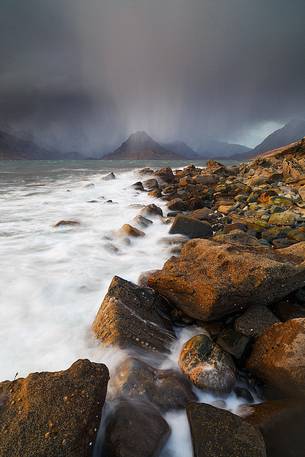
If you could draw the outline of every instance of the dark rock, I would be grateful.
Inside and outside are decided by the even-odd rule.
[[[227,393],[231,391],[236,381],[236,370],[233,360],[230,355],[226,353],[205,334],[201,334],[193,337],[185,343],[182,349],[179,360],[179,365],[183,373],[192,381],[194,385],[201,389],[217,393]]]
[[[143,228],[146,228],[153,224],[153,221],[144,217],[140,215],[138,215],[133,219],[133,223]]]
[[[187,414],[190,425],[192,437],[194,453],[194,457],[266,457],[266,451],[264,441],[262,435],[256,428],[237,416],[227,411],[205,404],[191,403],[187,408]]]
[[[253,403],[254,401],[254,399],[250,391],[247,389],[243,387],[237,386],[236,388],[235,386],[234,392],[237,397],[246,400],[247,403]]]
[[[160,187],[157,180],[153,178],[150,179],[146,180],[143,183],[144,188],[148,190],[152,190]]]
[[[116,179],[116,177],[114,173],[112,172],[110,172],[110,173],[102,178],[102,179],[106,181],[111,180],[112,180]]]
[[[112,379],[110,388],[114,398],[123,397],[127,399],[147,401],[152,403],[163,411],[185,408],[190,401],[196,401],[196,396],[193,392],[189,382],[179,373],[173,370],[159,370],[138,359],[132,358],[128,358],[118,367]]]
[[[167,351],[175,338],[171,323],[169,319],[165,313],[166,309],[164,301],[151,289],[147,288],[142,288],[130,282],[115,276],[112,281],[93,324],[93,329],[97,337],[106,345],[117,345],[123,348],[132,346],[136,346],[146,350],[161,351]]]
[[[122,400],[114,408],[107,419],[104,441],[102,449],[101,457],[158,457],[170,434],[170,428],[157,409],[153,406],[144,402]]]
[[[259,428],[263,436],[265,442],[268,457],[303,457],[305,446],[305,406],[303,402],[294,402],[290,400],[280,400],[276,401],[270,401],[260,404],[248,406],[246,409],[247,413],[246,421],[252,425]]]
[[[106,365],[92,363],[87,360],[78,360],[68,370],[52,373],[34,373],[23,379],[18,379],[11,382],[7,381],[0,383],[0,457],[6,457],[91,457],[100,420],[106,392],[109,375]]]
[[[243,355],[249,343],[250,338],[239,333],[232,329],[228,328],[221,333],[220,333],[217,339],[217,344],[226,352],[232,355],[237,359],[240,359]]]
[[[305,284],[305,243],[300,243],[285,249],[274,251],[268,248],[217,242],[209,240],[191,240],[183,245],[180,256],[169,259],[161,270],[151,275],[148,281],[148,285],[157,291],[189,316],[202,321],[215,320],[247,308],[258,303],[267,305],[281,299]]]
[[[208,222],[203,222],[199,220],[186,216],[182,215],[177,215],[170,229],[169,234],[181,234],[186,236],[190,238],[207,238],[213,236],[213,230]]]
[[[171,168],[167,167],[169,168],[162,168],[154,172],[154,176],[156,176],[160,178],[164,183],[170,184],[174,182],[175,182],[175,177]]]
[[[54,225],[55,228],[62,227],[68,227],[79,226],[80,224],[80,222],[79,221],[69,220],[62,220],[58,222]]]
[[[137,182],[131,185],[133,186],[130,186],[134,189],[138,191],[144,191],[144,187],[142,182],[140,181]]]
[[[301,288],[295,292],[295,296],[298,302],[301,304],[305,305],[305,287],[303,288]]]
[[[305,318],[305,308],[299,304],[292,301],[288,299],[284,299],[273,306],[273,310],[276,316],[282,321],[286,321],[291,319],[300,318]]]
[[[171,200],[167,203],[167,205],[169,210],[174,211],[186,211],[188,208],[187,204],[180,198],[176,198]]]
[[[151,204],[146,206],[141,210],[140,215],[145,216],[143,217],[150,216],[163,216],[163,212],[162,209],[154,204]]]
[[[209,222],[213,222],[217,217],[217,215],[215,215],[214,211],[209,208],[204,207],[196,210],[190,213],[189,216],[195,219],[209,221]]]
[[[266,330],[264,334],[257,339],[254,345],[251,355],[247,362],[247,368],[269,385],[277,389],[282,392],[292,395],[305,395],[305,318],[299,318],[290,320],[284,323],[275,324]]]
[[[251,336],[257,337],[263,334],[265,330],[274,324],[279,322],[279,320],[266,306],[260,305],[253,305],[245,311],[245,313],[235,320],[235,327],[236,331],[243,335],[250,337]]]

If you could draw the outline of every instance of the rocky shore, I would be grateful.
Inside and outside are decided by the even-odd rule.
[[[165,414],[170,411],[185,411],[188,419],[195,457],[303,457],[305,446],[304,430],[305,424],[305,139],[286,147],[269,153],[250,162],[228,167],[211,160],[204,169],[189,166],[181,170],[161,169],[144,169],[139,172],[139,179],[132,187],[133,191],[149,193],[155,203],[140,209],[136,218],[119,229],[118,236],[125,238],[149,236],[144,232],[158,218],[168,225],[169,235],[163,242],[170,244],[173,255],[159,271],[142,272],[137,285],[115,275],[92,325],[92,331],[103,346],[118,346],[126,352],[126,357],[109,379],[108,369],[102,365],[79,359],[69,370],[56,373],[36,373],[24,378],[0,383],[0,457],[25,457],[92,456],[97,434],[100,445],[95,450],[95,457],[159,457],[171,433]],[[197,331],[183,346],[175,369],[163,369],[162,363],[174,344],[181,328],[193,328]],[[232,393],[243,400],[237,415],[225,410],[227,397]],[[222,397],[223,401],[214,406],[198,401],[199,392],[207,392]],[[166,212],[157,205],[158,199],[166,204]],[[107,390],[107,401],[102,414]]]

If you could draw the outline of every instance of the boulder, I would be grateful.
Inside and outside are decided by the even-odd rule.
[[[144,191],[144,187],[142,182],[140,181],[137,182],[131,185],[133,186],[130,186],[134,189],[138,191]]]
[[[144,188],[148,190],[158,189],[159,187],[158,181],[156,179],[152,178],[151,179],[145,180],[143,183]]]
[[[93,324],[93,329],[98,339],[102,341],[104,345],[117,345],[122,348],[137,347],[147,350],[164,352],[169,350],[170,345],[174,342],[175,338],[171,323],[166,314],[166,309],[165,304],[159,295],[149,288],[143,288],[116,276],[115,276],[111,283]]]
[[[114,407],[107,418],[104,440],[102,446],[101,457],[158,457],[170,434],[170,427],[157,409],[152,405],[144,402],[121,400]]]
[[[68,370],[51,373],[46,372],[30,374],[27,378],[13,381],[0,382],[0,457],[7,457],[91,457],[100,420],[106,393],[109,374],[105,365],[92,363],[87,360],[78,360]]]
[[[145,216],[143,217],[150,216],[163,216],[163,212],[162,209],[154,204],[150,204],[148,205],[147,205],[141,210],[140,215]]]
[[[219,334],[217,340],[217,344],[226,352],[230,354],[236,358],[236,359],[240,359],[243,355],[249,343],[250,338],[244,335],[229,328],[226,328]]]
[[[143,228],[146,228],[153,224],[153,221],[140,215],[138,215],[133,219],[133,223]]]
[[[245,313],[235,320],[235,327],[236,331],[243,335],[250,337],[250,336],[257,337],[263,334],[265,330],[274,324],[280,322],[278,318],[264,305],[253,305],[245,311]]]
[[[162,181],[165,183],[170,184],[174,182],[175,182],[175,177],[173,172],[171,168],[167,167],[168,168],[162,168],[154,172],[153,174],[158,177]]]
[[[188,208],[187,204],[180,198],[174,198],[167,203],[167,206],[170,211],[186,211]]]
[[[188,420],[190,425],[194,452],[194,457],[266,457],[266,451],[263,437],[258,429],[236,415],[222,409],[216,408],[213,406],[205,404],[192,403],[187,406],[187,412]]]
[[[119,365],[111,381],[110,389],[114,398],[122,397],[127,399],[147,401],[153,404],[163,411],[175,409],[183,409],[191,401],[196,401],[197,397],[193,392],[190,384],[186,378],[179,373],[173,370],[159,370],[136,358],[127,358],[124,362]]]
[[[290,226],[294,224],[296,220],[296,214],[293,212],[289,210],[281,212],[276,212],[271,215],[269,219],[269,224],[274,225],[278,225],[282,226],[282,225],[286,226]]]
[[[263,436],[265,442],[268,457],[303,457],[305,446],[305,407],[304,402],[294,402],[290,400],[277,400],[249,406],[246,407],[247,413],[246,421],[260,430]]]
[[[193,337],[185,343],[180,354],[179,363],[180,368],[185,375],[192,381],[195,386],[201,389],[216,393],[227,393],[231,391],[236,381],[236,369],[233,360],[230,355],[226,353],[216,344],[212,340],[208,334],[201,334]]]
[[[215,212],[209,208],[205,207],[204,207],[191,212],[189,215],[191,217],[195,219],[201,220],[205,220],[211,222],[213,222],[217,217],[217,212],[215,215]]]
[[[142,231],[134,227],[129,224],[124,224],[118,232],[119,236],[136,237],[141,237],[145,236],[145,233]]]
[[[247,368],[269,385],[284,393],[295,395],[305,395],[305,318],[299,318],[290,320],[284,323],[275,324],[266,330],[264,334],[257,339],[255,343],[251,354],[247,362]]]
[[[181,215],[177,215],[174,220],[169,232],[171,234],[181,234],[186,236],[190,238],[210,238],[213,234],[213,230],[208,222],[198,220],[187,216]]]
[[[290,293],[304,286],[305,282],[305,242],[296,244],[287,248],[275,251],[264,247],[241,245],[225,242],[218,242],[210,240],[191,240],[183,245],[180,256],[169,259],[165,264],[162,269],[152,274],[148,279],[148,285],[157,291],[189,316],[204,321],[214,320],[247,308],[258,303],[267,305],[286,296]]]

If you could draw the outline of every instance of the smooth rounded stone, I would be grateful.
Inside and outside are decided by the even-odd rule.
[[[100,457],[159,457],[161,451],[168,439],[171,431],[169,426],[158,410],[153,405],[139,401],[120,400],[114,407],[107,418],[105,433]]]
[[[174,198],[167,203],[167,206],[170,211],[185,211],[188,209],[188,205],[180,198]]]
[[[268,457],[304,457],[305,441],[305,406],[304,402],[289,400],[276,400],[274,401],[269,401],[259,404],[247,406],[245,420],[252,425],[260,429],[265,442]]]
[[[87,360],[78,360],[68,370],[50,373],[34,373],[25,378],[0,383],[0,457],[32,457],[36,456],[51,457],[91,457],[101,417],[102,409],[105,399],[109,374],[105,365],[91,362]]]
[[[110,173],[102,178],[103,180],[107,181],[116,179],[116,177],[114,173],[112,172],[110,172]]]
[[[58,222],[54,225],[54,228],[64,227],[68,227],[79,226],[80,224],[80,222],[79,221],[71,220],[62,220]]]
[[[280,322],[278,318],[265,306],[261,305],[254,305],[247,309],[240,317],[235,320],[235,330],[241,334],[250,337],[257,337],[263,334],[265,330],[274,324]]]
[[[284,323],[275,324],[266,330],[264,334],[257,339],[254,345],[250,356],[246,363],[246,367],[267,384],[284,393],[291,395],[305,395],[305,318],[299,318],[290,320]]]
[[[169,232],[171,234],[179,234],[187,236],[189,238],[207,238],[213,236],[213,231],[210,224],[207,222],[198,220],[187,216],[181,215],[177,215],[174,220]]]
[[[234,362],[230,355],[226,353],[216,344],[212,340],[208,334],[201,334],[193,337],[185,343],[180,354],[179,361],[179,366],[182,371],[192,382],[195,386],[201,389],[216,393],[229,393],[232,389],[236,381],[236,370]]]
[[[142,228],[146,228],[153,224],[153,221],[140,215],[138,215],[133,219],[133,223],[138,226]]]
[[[159,216],[163,217],[163,213],[162,209],[154,204],[148,204],[150,205],[146,205],[140,212],[140,215],[145,216],[143,217],[150,216]]]
[[[142,231],[134,227],[129,224],[125,224],[119,229],[118,234],[119,236],[136,237],[144,237],[145,235],[146,234]]]
[[[144,191],[144,187],[142,182],[140,181],[137,182],[131,185],[132,188],[138,191]]]
[[[143,185],[146,190],[151,190],[160,188],[157,180],[153,178],[143,181]]]
[[[117,398],[122,397],[127,399],[147,401],[158,407],[161,411],[165,411],[177,409],[184,409],[190,401],[196,401],[197,397],[193,392],[189,381],[181,374],[173,370],[160,370],[155,368],[136,358],[129,358],[120,364],[112,378],[110,388],[112,398]]]
[[[224,351],[230,354],[236,358],[236,359],[240,359],[243,355],[250,341],[250,338],[239,333],[232,329],[228,328],[225,329],[219,334],[216,342]]]
[[[271,304],[285,297],[305,284],[305,242],[298,243],[290,247],[276,251],[260,246],[249,246],[230,242],[199,239],[189,241],[183,245],[180,256],[171,258],[164,264],[163,268],[150,276],[147,284],[154,289],[189,316],[200,321],[216,320],[244,310],[250,306],[259,303],[263,305]],[[243,236],[248,235],[242,232]]]
[[[249,423],[238,416],[229,412],[207,404],[199,403],[192,403],[187,406],[187,415],[191,430],[194,457],[266,457],[266,450],[264,440],[260,431]]]
[[[305,318],[305,310],[304,306],[292,301],[288,298],[277,303],[273,306],[273,310],[275,314],[280,320],[285,322],[286,321],[291,319],[300,318]]]
[[[146,351],[168,352],[170,347],[175,340],[175,336],[172,325],[167,313],[168,309],[167,304],[162,298],[151,289],[138,286],[115,275],[111,283],[93,323],[92,328],[97,338],[106,346],[116,345],[122,348],[140,348]]]
[[[273,225],[277,225],[292,226],[296,221],[296,214],[293,212],[288,210],[280,213],[274,213],[270,216],[269,220],[269,224]]]

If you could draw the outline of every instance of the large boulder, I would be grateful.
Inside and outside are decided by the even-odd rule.
[[[216,393],[227,393],[231,391],[236,381],[236,370],[234,362],[230,355],[225,352],[216,344],[212,340],[207,334],[201,334],[193,337],[185,343],[182,349],[179,360],[179,365],[182,371],[198,388]]]
[[[93,363],[86,360],[78,360],[68,370],[52,373],[34,373],[23,379],[19,379],[11,382],[5,381],[0,384],[0,457],[91,457],[100,420],[106,392],[109,375],[106,365]]]
[[[210,224],[207,222],[192,218],[187,216],[181,215],[177,215],[174,220],[169,232],[171,234],[179,234],[184,235],[190,238],[208,238],[213,235],[213,231]]]
[[[264,403],[252,405],[246,407],[247,417],[244,418],[252,425],[259,428],[263,436],[265,442],[268,457],[303,457],[305,446],[305,406],[304,402],[294,402],[290,400],[278,400],[274,401],[268,401]]]
[[[305,395],[305,318],[299,318],[290,320],[284,323],[275,324],[266,330],[264,334],[257,339],[247,363],[247,368],[269,385],[281,391],[294,395],[300,394]]]
[[[207,240],[192,240],[183,245],[180,257],[173,257],[166,262],[162,269],[152,274],[148,279],[148,285],[157,291],[178,307],[188,316],[205,321],[218,319],[235,312],[243,310],[250,306],[258,303],[267,305],[286,296],[291,292],[300,288],[305,285],[305,242],[299,243],[284,249],[273,250],[268,248],[235,244],[226,242]]]
[[[264,441],[260,431],[236,415],[224,410],[206,404],[190,403],[187,408],[187,414],[190,425],[194,452],[194,457],[266,457],[266,451]]]
[[[111,395],[115,398],[122,397],[128,399],[149,401],[163,411],[185,408],[188,403],[197,399],[196,395],[193,392],[190,384],[186,378],[179,373],[173,370],[160,370],[155,368],[136,358],[127,358],[123,363],[119,365],[111,381],[110,387]]]
[[[167,423],[163,418],[157,408],[150,404],[138,401],[131,401],[121,400],[113,409],[107,419],[104,441],[102,447],[101,457],[158,457],[170,434],[170,429]]]
[[[98,338],[106,345],[117,345],[122,348],[126,348],[134,346],[147,350],[154,351],[168,351],[175,338],[171,323],[166,314],[165,304],[159,295],[149,288],[143,288],[116,276],[115,276],[111,283],[93,324],[93,330]]]

